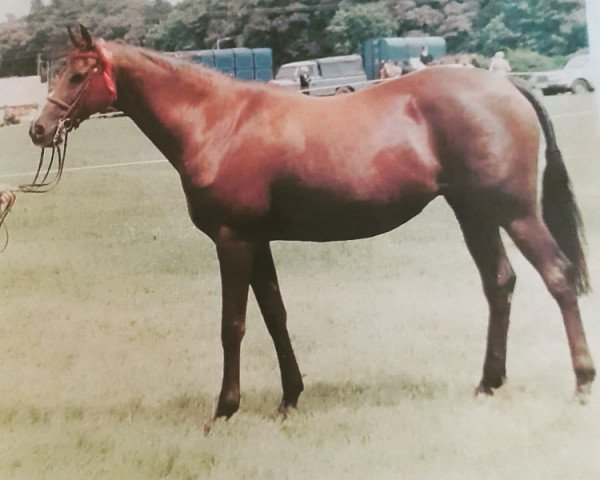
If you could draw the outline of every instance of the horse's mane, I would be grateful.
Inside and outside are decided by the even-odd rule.
[[[161,52],[135,46],[123,44],[114,44],[130,53],[136,52],[145,60],[154,64],[163,69],[182,77],[201,77],[204,81],[209,80],[214,82],[225,83],[239,87],[254,90],[265,90],[272,91],[275,89],[270,88],[265,84],[260,82],[242,81],[217,70],[201,64],[194,63],[182,58],[178,58]]]
[[[181,71],[198,71],[198,66],[202,72],[210,69],[176,57],[169,56],[163,52],[154,51],[141,48],[137,49],[143,58],[163,68],[178,72]]]
[[[166,52],[162,52],[128,44],[113,41],[107,43],[119,50],[134,57],[140,58],[157,66],[165,71],[170,72],[194,85],[194,78],[198,78],[198,85],[208,82],[220,87],[224,87],[237,90],[245,90],[248,94],[252,92],[265,94],[269,96],[288,97],[298,98],[298,91],[288,89],[258,81],[251,81],[241,80],[213,68],[171,55]],[[307,99],[313,97],[301,97]]]

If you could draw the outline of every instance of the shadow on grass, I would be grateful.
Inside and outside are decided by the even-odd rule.
[[[360,381],[326,382],[309,383],[305,385],[305,390],[300,397],[299,406],[300,413],[325,412],[338,408],[352,408],[387,407],[397,405],[408,400],[431,400],[448,395],[448,387],[446,383],[433,380],[421,379],[403,375],[377,377],[371,380]],[[243,395],[241,409],[242,411],[268,417],[272,417],[281,397],[281,393],[271,390],[249,391]]]
[[[0,408],[0,426],[6,426],[25,423],[33,424],[46,423],[53,419],[61,419],[67,422],[77,422],[100,417],[108,417],[118,422],[132,422],[140,419],[174,425],[189,423],[202,424],[212,415],[216,400],[216,395],[183,393],[154,405],[147,404],[140,398],[135,398],[121,404],[92,406],[70,405],[41,409],[35,406],[18,405]],[[447,396],[448,388],[446,383],[400,375],[381,377],[363,381],[323,382],[308,384],[300,399],[300,413],[326,412],[338,408],[351,408],[388,407],[412,400],[424,401]],[[273,418],[282,393],[274,389],[243,391],[240,410],[246,414],[267,418]]]

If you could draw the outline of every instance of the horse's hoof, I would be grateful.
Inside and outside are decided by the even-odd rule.
[[[490,397],[494,395],[494,392],[492,387],[487,386],[482,383],[480,383],[476,388],[474,392],[474,396],[477,398],[480,397]]]
[[[592,382],[581,385],[579,385],[576,390],[576,398],[578,402],[582,405],[586,405],[590,402],[591,396],[591,392]]]
[[[277,409],[275,413],[275,418],[281,421],[285,421],[293,415],[297,410],[296,405],[287,404],[282,400]]]
[[[205,436],[208,436],[213,430],[213,428],[223,424],[228,421],[228,418],[221,416],[219,417],[213,416],[204,422],[203,427],[203,432]]]
[[[213,418],[211,418],[205,422],[203,426],[203,432],[204,436],[208,436],[210,433],[214,424],[214,422]]]

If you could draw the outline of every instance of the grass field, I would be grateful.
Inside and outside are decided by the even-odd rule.
[[[192,227],[175,171],[166,163],[69,171],[57,189],[43,196],[20,195],[8,221],[10,244],[0,259],[0,479],[364,479],[600,479],[600,405],[598,388],[585,408],[573,401],[574,380],[559,311],[536,274],[510,242],[506,245],[518,278],[509,337],[508,384],[491,399],[473,398],[473,390],[481,375],[488,315],[477,272],[467,252],[455,219],[443,200],[434,201],[421,216],[390,234],[364,241],[328,244],[276,243],[273,248],[289,318],[289,327],[306,386],[298,412],[284,423],[272,418],[281,393],[274,350],[253,298],[250,302],[247,333],[242,348],[242,406],[229,422],[218,422],[209,436],[203,436],[202,423],[210,417],[220,383],[222,357],[219,332],[220,286],[213,244]],[[593,355],[600,361],[600,135],[600,118],[593,112],[592,96],[565,95],[547,100],[586,223],[591,274],[595,292],[580,301]],[[90,120],[71,136],[68,168],[158,160],[161,156],[127,119]],[[25,126],[0,129],[0,184],[29,180],[25,177],[6,178],[6,174],[34,171],[38,152],[28,143]]]

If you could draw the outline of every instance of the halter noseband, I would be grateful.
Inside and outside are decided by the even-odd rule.
[[[103,43],[97,43],[93,51],[76,53],[71,57],[83,59],[91,58],[96,60],[97,64],[93,66],[71,104],[55,98],[51,95],[47,97],[48,101],[57,106],[66,112],[61,119],[62,127],[68,132],[79,126],[79,125],[87,116],[79,118],[75,116],[81,107],[82,100],[88,92],[90,84],[100,75],[102,76],[103,85],[106,91],[106,105],[101,106],[101,110],[113,104],[117,98],[116,86],[113,77],[113,67]]]

